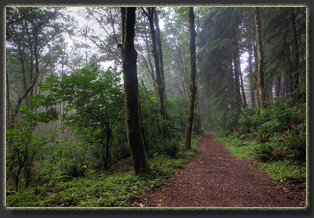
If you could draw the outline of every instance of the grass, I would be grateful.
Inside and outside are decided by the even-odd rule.
[[[246,159],[253,160],[259,171],[269,174],[271,178],[278,180],[282,180],[284,176],[285,177],[305,177],[306,173],[306,169],[305,165],[301,165],[296,162],[291,161],[287,160],[281,160],[262,162],[256,159],[257,155],[256,153],[258,145],[256,141],[254,140],[251,141],[247,139],[242,139],[227,137],[215,137],[215,141],[219,141],[224,143],[227,149],[231,151],[234,156],[241,159]]]
[[[256,145],[256,141],[252,141],[242,140],[236,138],[234,139],[227,137],[215,137],[214,140],[217,141],[223,142],[226,146],[227,149],[230,150],[233,155],[234,156],[241,159],[248,159],[252,160],[253,159],[254,147],[255,143]]]
[[[118,172],[110,175],[100,174],[90,174],[83,178],[74,178],[69,181],[61,181],[56,179],[45,185],[30,188],[17,192],[6,197],[6,206],[9,207],[122,207],[131,206],[136,203],[136,199],[147,191],[151,191],[159,187],[165,183],[169,177],[173,175],[177,169],[183,168],[186,163],[197,151],[197,143],[201,137],[199,136],[192,139],[192,149],[185,151],[181,149],[176,158],[172,158],[166,155],[155,153],[149,161],[153,172],[149,176],[143,177],[135,175],[134,171]]]
[[[301,177],[305,177],[306,171],[306,167],[304,166],[300,166],[287,160],[279,160],[281,161],[277,161],[268,163],[261,163],[261,162],[257,164],[259,170],[270,175],[271,175],[271,177],[278,180],[282,180],[283,177],[294,177],[296,178]]]

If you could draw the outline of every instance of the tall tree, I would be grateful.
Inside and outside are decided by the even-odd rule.
[[[154,19],[156,30],[156,39],[157,51],[159,58],[159,62],[160,68],[159,66],[160,71],[161,83],[163,91],[164,96],[164,98],[166,93],[165,90],[164,72],[163,57],[162,47],[161,34],[159,24],[159,20],[157,11],[155,8],[154,13]]]
[[[156,8],[152,7],[148,7],[146,11],[143,7],[142,9],[144,13],[147,17],[149,21],[150,30],[152,38],[152,51],[155,63],[156,77],[155,75],[156,80],[155,80],[157,91],[158,104],[159,108],[160,123],[161,135],[162,139],[168,138],[167,137],[166,112],[164,102],[165,92],[164,75],[163,68],[162,53],[161,42],[159,26],[158,17],[157,18]],[[155,28],[156,25],[156,30]]]
[[[8,105],[11,106],[8,119],[8,129],[14,129],[15,127],[16,121],[23,103],[27,105],[29,109],[28,98],[34,95],[34,91],[39,78],[48,67],[51,62],[55,61],[55,52],[52,43],[57,40],[60,36],[64,26],[60,22],[56,22],[57,17],[61,14],[60,8],[48,9],[50,8],[25,8],[19,7],[17,8],[7,8],[7,14],[6,37],[11,46],[8,51],[15,53],[18,58],[17,66],[13,71],[7,72],[7,82],[11,82],[9,80],[10,74],[15,73],[17,68],[22,76],[22,90],[19,90],[18,96],[16,102],[9,102]],[[7,100],[11,100],[10,95],[13,93],[9,92]]]
[[[140,114],[139,95],[138,90],[137,67],[137,53],[134,46],[134,42],[135,30],[134,30],[136,14],[135,15],[136,8],[132,7],[123,8],[122,6],[121,10],[122,28],[122,36],[123,74],[124,80],[125,102],[125,111],[126,117],[127,133],[128,143],[132,157],[134,169],[136,174],[144,174],[149,172],[150,168],[147,157],[146,153],[143,139],[141,131]]]
[[[232,41],[233,45],[233,49],[232,54],[233,58],[234,70],[234,89],[236,96],[236,105],[237,107],[241,107],[241,103],[240,84],[240,73],[241,75],[240,60],[239,50],[238,39],[238,24],[237,22],[233,22],[233,29],[234,37]]]
[[[193,123],[195,102],[196,90],[197,90],[195,78],[196,78],[196,46],[195,41],[196,35],[194,22],[194,14],[193,7],[189,7],[189,19],[190,39],[190,82],[189,86],[190,88],[189,107],[185,137],[185,148],[190,150],[191,146],[191,139]]]
[[[246,69],[248,74],[247,77],[249,80],[249,88],[250,98],[249,96],[250,102],[249,100],[250,104],[251,107],[255,107],[256,104],[255,99],[255,84],[253,70],[253,46],[255,38],[254,18],[251,9],[246,8],[248,9],[243,10],[243,29],[244,31],[243,36],[245,41],[243,45],[246,47],[246,52],[247,50],[248,57],[247,61],[248,65]]]
[[[261,114],[265,108],[265,100],[264,85],[264,81],[263,62],[263,52],[262,48],[261,29],[261,24],[259,16],[259,8],[255,6],[253,10],[255,19],[256,37],[257,50],[258,62],[258,70],[257,85],[259,97],[260,107]]]
[[[251,107],[255,107],[255,95],[253,85],[253,80],[252,75],[253,77],[252,59],[252,46],[249,42],[248,49],[248,70],[249,76],[250,80],[249,78],[250,88],[250,93]]]
[[[297,33],[296,26],[296,9],[294,8],[292,8],[290,14],[291,23],[292,39],[292,57],[293,55],[292,61],[293,59],[292,70],[293,90],[296,90],[298,86],[299,80],[299,54]]]

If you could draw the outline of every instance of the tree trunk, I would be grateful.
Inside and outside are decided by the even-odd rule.
[[[280,73],[277,77],[276,82],[275,91],[275,95],[276,97],[280,97],[281,95],[281,77],[282,77]]]
[[[242,103],[241,99],[240,88],[239,71],[239,62],[237,58],[238,54],[238,52],[234,50],[233,53],[234,72],[234,90],[236,97],[236,106],[239,107],[240,107]]]
[[[234,30],[233,28],[234,33],[233,46],[233,54],[234,72],[234,78],[235,76],[234,85],[234,89],[236,97],[236,105],[237,107],[241,107],[242,102],[241,98],[240,87],[240,64],[239,51],[239,47],[237,37],[238,32],[237,28],[239,27],[235,24],[234,25]]]
[[[247,103],[244,89],[243,79],[241,71],[241,68],[239,72],[240,74],[241,84],[242,98],[242,107],[245,108],[247,107]]]
[[[252,45],[249,45],[248,48],[248,69],[250,77],[250,91],[251,103],[251,107],[255,107],[256,103],[255,102],[255,98],[253,86],[253,82],[252,75],[253,77],[252,61]]]
[[[190,150],[191,146],[191,140],[193,124],[194,112],[194,108],[196,92],[197,89],[195,80],[196,74],[196,51],[195,38],[196,36],[194,22],[194,16],[193,7],[190,7],[189,12],[189,18],[190,38],[190,81],[189,85],[190,89],[189,109],[188,114],[187,123],[185,135],[185,148]]]
[[[178,64],[180,73],[181,83],[182,81],[182,86],[184,94],[183,98],[187,98],[188,95],[187,90],[187,86],[186,88],[187,82],[185,78],[186,73],[185,72],[183,65],[182,55],[181,51],[181,47],[179,44],[178,49]]]
[[[200,134],[201,132],[201,125],[200,108],[200,93],[196,93],[195,102],[195,108],[197,111],[196,115],[195,113],[194,126],[193,130],[196,134]],[[197,87],[197,84],[196,85]]]
[[[123,62],[124,90],[125,92],[125,108],[127,131],[128,144],[131,152],[134,169],[136,174],[140,174],[141,175],[150,172],[150,168],[147,157],[141,131],[141,127],[140,118],[138,86],[137,71],[137,53],[134,47],[134,42],[135,30],[134,30],[136,14],[135,13],[136,8],[132,7],[125,8],[121,8],[122,28],[122,38],[123,46],[122,44]]]
[[[201,127],[200,110],[200,92],[196,92],[195,95],[195,109],[197,112],[196,114],[195,112],[194,125],[193,123],[194,127],[193,130],[196,134],[200,134],[201,132]],[[195,81],[199,80],[198,79],[197,72],[195,72]],[[195,82],[196,87],[199,85],[197,84],[199,83]]]
[[[143,56],[144,62],[146,66],[148,72],[150,76],[153,83],[154,89],[157,90],[156,85],[156,81],[154,73],[154,69],[151,59],[149,50],[148,39],[146,32],[143,33],[144,37],[145,45],[147,52],[147,62],[146,59],[143,54]],[[157,97],[157,92],[156,95]]]
[[[110,144],[112,133],[111,129],[109,125],[110,124],[105,125],[107,126],[105,131],[106,133],[106,142],[105,153],[105,157],[104,168],[107,169],[110,165],[111,159],[110,148]],[[108,124],[108,121],[107,122]]]
[[[9,127],[10,125],[10,118],[11,104],[10,95],[9,80],[8,72],[6,70],[6,93],[7,91],[6,96],[6,113],[7,111],[6,118],[6,126]]]
[[[164,75],[163,58],[162,48],[161,37],[160,33],[159,22],[158,15],[156,9],[154,11],[155,24],[156,28],[156,39],[157,51],[159,58],[159,66],[161,78],[161,82],[163,90],[164,98],[165,96],[165,86]]]
[[[260,108],[261,114],[265,108],[265,102],[264,83],[263,63],[262,40],[261,39],[261,27],[259,15],[259,8],[255,7],[254,8],[253,10],[255,18],[256,36],[257,51],[258,61],[258,73],[257,84],[259,101],[260,105]]]
[[[163,139],[167,138],[166,114],[165,110],[164,101],[164,92],[163,73],[163,69],[160,67],[163,67],[162,60],[160,60],[161,56],[163,56],[159,53],[159,49],[161,52],[161,41],[159,46],[157,36],[158,34],[156,33],[154,25],[154,20],[155,8],[151,7],[149,7],[147,13],[143,8],[143,11],[146,15],[148,17],[150,28],[152,39],[152,51],[155,63],[156,77],[156,81],[155,79],[157,91],[158,105],[159,118],[161,133],[161,138]]]
[[[295,18],[295,9],[293,8],[291,8],[291,20],[292,26],[291,24],[292,32],[292,43],[292,56],[293,54],[292,63],[292,78],[293,82],[292,87],[293,87],[293,91],[297,89],[299,81],[299,56],[297,34]]]

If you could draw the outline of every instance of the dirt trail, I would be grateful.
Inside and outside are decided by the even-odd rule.
[[[172,177],[165,185],[153,192],[149,192],[138,201],[138,206],[145,207],[304,207],[304,201],[303,203],[292,193],[286,189],[276,181],[271,179],[266,175],[257,171],[251,161],[235,158],[230,151],[226,149],[224,144],[214,141],[212,135],[206,134],[199,144],[198,148],[201,152],[193,157],[185,168]]]

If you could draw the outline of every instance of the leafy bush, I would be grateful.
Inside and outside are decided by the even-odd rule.
[[[270,120],[263,123],[257,128],[256,133],[256,137],[259,142],[263,142],[266,141],[276,133],[281,132],[282,132],[282,126],[280,122],[277,121],[279,120]]]
[[[258,119],[259,111],[258,112],[257,108],[250,108],[248,107],[243,109],[243,114],[240,114],[240,116],[238,122],[238,127],[236,131],[240,134],[242,135],[248,133],[249,133],[253,131],[252,122],[255,121],[255,126],[256,124],[256,120]],[[244,113],[245,115],[245,116],[243,115]]]
[[[294,161],[305,162],[306,160],[306,139],[305,135],[301,135],[297,134],[296,129],[295,129],[291,131],[288,130],[283,136],[282,139],[284,142],[284,143],[288,150],[287,155],[288,158]]]
[[[262,143],[264,144],[259,144],[255,147],[253,155],[254,159],[258,160],[262,162],[267,162],[272,160],[273,156],[274,149],[272,145],[268,143]]]
[[[70,129],[72,133],[70,137],[79,142],[75,150],[80,149],[80,155],[82,154],[87,161],[84,161],[88,164],[89,160],[98,160],[88,165],[97,168],[107,169],[113,161],[111,157],[118,157],[113,152],[110,148],[115,148],[115,152],[126,143],[119,141],[113,141],[115,137],[113,137],[117,132],[122,134],[117,139],[125,139],[124,108],[124,100],[123,83],[121,83],[121,72],[114,68],[110,67],[105,71],[101,70],[100,66],[93,64],[85,68],[76,70],[62,76],[54,75],[48,77],[43,84],[39,85],[42,95],[38,95],[36,99],[38,106],[49,107],[54,108],[59,102],[66,102],[62,116],[63,122],[63,127]],[[73,166],[68,166],[71,175],[81,172],[78,168]],[[96,153],[105,158],[94,158]],[[48,118],[55,114],[50,111]]]
[[[83,177],[85,173],[87,167],[81,163],[82,162],[75,160],[71,160],[70,163],[65,164],[64,169],[64,174],[65,176],[76,177]]]
[[[300,133],[305,131],[305,118],[304,105],[293,105],[292,98],[270,98],[267,103],[268,106],[261,115],[257,108],[245,108],[239,118],[238,124],[235,130],[241,138],[247,137],[253,139],[257,139],[258,142],[261,143],[271,140],[271,138],[279,134],[284,134],[285,131],[292,128],[295,124],[300,129]]]
[[[180,144],[179,144],[181,140],[177,139],[165,139],[158,143],[153,151],[158,152],[167,155],[172,158],[176,157],[180,149]]]
[[[164,146],[165,151],[168,156],[173,158],[176,157],[179,151],[179,141],[176,139],[169,139],[165,140],[164,144],[165,148]]]
[[[193,153],[194,154],[195,145],[200,137],[192,139],[193,149],[185,152],[183,156],[176,159],[171,158],[164,154],[156,153],[149,160],[153,173],[142,177],[135,175],[134,171],[118,172],[112,174],[96,173],[92,173],[90,178],[77,178],[73,177],[70,181],[61,182],[56,180],[52,183],[48,183],[41,186],[34,187],[6,196],[7,207],[48,207],[73,207],[77,206],[82,207],[118,207],[131,206],[136,203],[137,198],[145,192],[150,191],[164,184],[167,178],[175,172],[175,168],[181,168]],[[67,163],[68,174],[77,174],[80,169],[85,168],[83,164],[79,162],[78,158]]]
[[[168,122],[167,124],[169,128],[169,134],[172,135],[184,134],[185,133],[188,104],[188,100],[187,99],[180,96],[176,96],[178,97],[174,97],[170,98],[171,97],[166,98],[166,102],[165,102],[167,110],[167,116]]]

